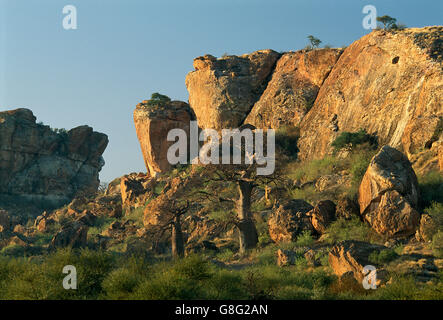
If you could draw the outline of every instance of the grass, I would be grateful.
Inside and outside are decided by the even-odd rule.
[[[346,240],[356,240],[369,242],[374,243],[382,243],[384,242],[381,236],[377,235],[370,227],[359,219],[356,217],[348,221],[343,219],[339,219],[331,223],[331,224],[327,229],[324,238],[325,242],[331,244]]]

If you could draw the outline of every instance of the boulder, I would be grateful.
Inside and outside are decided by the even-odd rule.
[[[8,111],[0,112],[0,194],[14,197],[10,200],[20,203],[27,202],[46,208],[58,207],[68,202],[78,195],[95,193],[99,185],[99,173],[104,164],[102,155],[108,143],[108,137],[104,134],[96,132],[88,126],[81,126],[68,131],[53,130],[48,126],[36,123],[36,118],[29,109],[19,109]]]
[[[378,266],[369,261],[369,255],[375,251],[380,251],[386,249],[386,247],[361,241],[347,240],[334,246],[329,253],[328,261],[335,274],[340,277],[351,271],[356,280],[361,284],[364,277],[363,268],[367,265],[373,265],[377,268]],[[380,273],[378,269],[376,273]]]
[[[430,215],[428,214],[424,214],[422,215],[421,215],[419,227],[416,232],[415,236],[418,241],[421,241],[428,242],[432,241],[433,236],[438,230],[438,225],[434,218]]]
[[[328,200],[324,200],[319,202],[314,208],[306,214],[311,218],[311,222],[313,227],[318,234],[323,234],[328,226],[335,220],[335,216],[336,206],[332,201]]]
[[[338,49],[321,49],[308,51],[304,50],[293,52],[284,53],[278,61],[274,71],[272,77],[260,98],[254,105],[244,123],[249,123],[258,128],[277,128],[283,125],[288,125],[297,126],[305,115],[313,105],[321,86],[340,56],[342,50]]]
[[[49,248],[51,250],[58,248],[70,247],[75,248],[79,248],[86,247],[87,243],[87,234],[89,228],[82,223],[78,221],[73,222],[68,224],[62,227],[60,231],[55,234],[50,243]]]
[[[299,151],[298,157],[303,160],[320,159],[333,151],[330,145],[341,132],[355,132],[362,129],[377,136],[380,145],[388,145],[404,151],[408,158],[422,150],[430,149],[442,135],[443,131],[438,129],[440,119],[443,115],[443,71],[441,58],[442,54],[440,44],[443,34],[443,26],[420,28],[409,28],[400,32],[380,30],[375,30],[356,41],[346,48],[320,89],[314,105],[301,122],[300,127]],[[428,169],[437,169],[438,162],[434,162],[434,167]]]
[[[315,232],[307,213],[314,208],[311,205],[303,200],[295,199],[283,205],[279,205],[275,207],[268,221],[269,233],[272,240],[277,243],[295,241],[300,234],[304,231]]]
[[[384,146],[372,159],[359,188],[359,194],[358,199],[360,207],[360,213],[377,233],[391,237],[399,237],[408,236],[415,233],[419,222],[420,216],[416,209],[418,202],[418,185],[417,178],[406,156],[397,150],[388,146]]]
[[[336,208],[336,217],[341,219],[350,220],[354,217],[358,217],[360,213],[359,207],[357,203],[351,199],[347,198],[342,198],[338,200]]]
[[[278,249],[277,254],[277,265],[281,267],[286,266],[293,265],[295,262],[296,256],[295,252],[288,250]]]
[[[243,123],[249,112],[265,90],[280,54],[271,50],[262,50],[240,56],[226,56],[218,59],[210,55],[196,58],[194,64],[195,71],[190,72],[186,78],[186,85],[189,92],[189,102],[197,118],[200,127],[216,129],[237,128]]]
[[[190,121],[193,120],[193,114],[188,104],[180,101],[175,101],[165,102],[158,105],[149,105],[149,101],[145,101],[137,105],[133,115],[137,135],[141,148],[146,167],[150,175],[154,177],[159,173],[165,172],[171,169],[171,165],[167,158],[167,153],[170,146],[176,142],[171,141],[167,141],[167,137],[170,130],[175,129],[180,129],[184,130],[189,138],[190,126]]]
[[[129,175],[123,176],[121,179],[120,187],[122,202],[122,206],[126,208],[136,208],[142,206],[144,206],[148,198],[152,196],[153,192],[156,182],[156,180],[145,174],[141,173],[134,173]]]

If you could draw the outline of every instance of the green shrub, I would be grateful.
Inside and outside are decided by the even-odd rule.
[[[343,132],[333,141],[331,145],[334,149],[337,152],[343,148],[348,147],[352,149],[358,145],[362,144],[367,143],[372,147],[376,146],[377,142],[376,137],[367,133],[365,129],[360,129],[359,131],[351,133],[352,132]]]
[[[314,243],[315,241],[312,236],[310,231],[303,231],[302,234],[297,237],[296,241],[296,245],[302,247],[311,247]]]
[[[432,243],[432,247],[435,255],[440,258],[443,258],[443,231],[439,231],[433,236]]]
[[[150,106],[160,106],[165,104],[171,101],[171,100],[168,96],[158,93],[153,93],[150,100],[148,100],[147,105]]]
[[[433,202],[436,202],[442,204],[443,202],[443,176],[440,172],[436,171],[431,171],[423,175],[418,176],[419,187],[420,191],[420,196],[419,200],[421,208],[431,207]]]
[[[298,153],[297,142],[300,135],[298,127],[290,126],[283,126],[276,130],[275,137],[275,143],[277,147],[281,150],[281,152],[290,157],[295,159]]]
[[[366,224],[362,222],[356,217],[350,220],[339,219],[331,223],[331,225],[327,228],[325,238],[325,242],[332,244],[337,243],[341,241],[348,240],[356,240],[376,243],[383,242],[383,239],[379,236]]]
[[[384,250],[372,252],[369,257],[369,261],[375,264],[382,265],[390,262],[398,258],[399,256],[396,252],[395,250],[387,249]]]

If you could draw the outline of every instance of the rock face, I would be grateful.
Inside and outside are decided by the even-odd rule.
[[[156,181],[152,178],[147,175],[140,173],[134,173],[129,175],[123,176],[120,181],[120,187],[122,202],[123,207],[128,208],[136,208],[144,205],[147,200],[152,194]]]
[[[328,260],[335,274],[340,277],[351,271],[356,280],[361,283],[364,277],[363,268],[367,265],[374,265],[369,260],[370,254],[375,251],[380,251],[387,248],[386,247],[359,241],[348,240],[340,243],[333,247],[329,254]]]
[[[226,128],[236,128],[241,125],[254,105],[259,99],[265,89],[280,54],[271,50],[264,50],[240,56],[228,56],[217,59],[211,55],[195,58],[194,63],[195,70],[186,76],[186,85],[189,92],[189,102],[196,115],[201,128],[221,129]]]
[[[335,220],[335,216],[336,206],[332,201],[328,200],[324,200],[319,202],[312,210],[306,214],[311,217],[311,221],[312,225],[317,233],[322,234],[325,232],[327,227]]]
[[[82,223],[77,221],[75,221],[65,226],[55,235],[51,241],[49,248],[52,250],[56,248],[70,247],[74,248],[78,248],[85,247],[87,243],[87,239],[88,227]]]
[[[255,104],[245,121],[259,128],[277,128],[283,125],[292,125],[297,126],[305,115],[313,105],[318,93],[319,89],[337,61],[342,51],[338,49],[318,49],[318,50],[290,52],[283,54],[279,60],[273,73],[272,78],[260,98]]]
[[[99,185],[99,173],[104,163],[102,155],[108,143],[108,137],[104,134],[95,132],[89,126],[81,126],[66,132],[55,132],[48,126],[36,124],[36,118],[30,110],[25,109],[0,112],[0,195],[16,197],[46,206],[58,206],[67,202],[76,196],[96,192]]]
[[[295,241],[298,235],[305,231],[313,232],[314,230],[309,217],[308,218],[307,213],[314,208],[311,205],[303,200],[298,199],[289,201],[287,204],[278,206],[272,214],[268,221],[269,233],[272,240],[277,243]]]
[[[149,106],[147,100],[137,105],[134,114],[134,121],[137,134],[143,155],[146,167],[151,176],[155,176],[156,174],[168,171],[171,167],[167,157],[167,152],[169,148],[175,142],[168,142],[167,139],[168,132],[173,129],[183,129],[189,138],[190,121],[193,120],[193,114],[187,103],[179,101],[171,101],[159,105]]]
[[[381,145],[386,144],[403,151],[409,158],[421,150],[431,149],[433,144],[442,138],[443,131],[438,129],[439,120],[443,115],[443,88],[442,47],[438,45],[443,37],[443,27],[429,27],[418,29],[409,29],[399,32],[374,31],[353,43],[346,49],[321,87],[314,106],[302,121],[300,126],[301,136],[298,142],[300,159],[322,158],[331,151],[331,143],[342,131],[355,132],[362,128],[372,134],[376,134]]]
[[[415,209],[418,202],[418,185],[417,178],[406,156],[397,150],[388,146],[384,146],[374,158],[372,159],[359,188],[359,195],[358,199],[360,207],[360,212],[364,218],[372,227],[378,233],[392,237],[408,236],[414,233],[419,223],[420,215]]]

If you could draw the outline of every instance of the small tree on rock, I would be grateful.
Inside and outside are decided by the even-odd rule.
[[[311,47],[314,48],[318,48],[319,46],[322,42],[321,40],[317,38],[312,35],[310,35],[307,37],[310,42]]]

